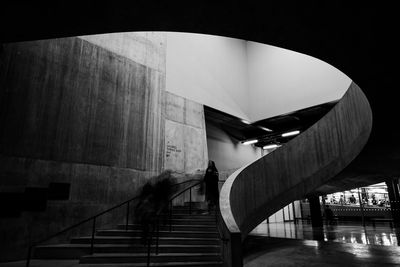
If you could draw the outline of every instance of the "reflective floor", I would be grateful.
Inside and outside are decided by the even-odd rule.
[[[392,228],[387,224],[376,225],[376,227],[368,225],[364,227],[358,222],[340,222],[336,225],[325,225],[322,227],[313,229],[309,223],[278,223],[262,224],[252,231],[244,242],[244,261],[246,267],[265,266],[360,266],[400,266],[400,248],[399,244],[400,240],[399,229]]]
[[[376,225],[376,227],[370,226],[363,227],[359,222],[340,222],[336,225],[325,225],[321,228],[312,228],[311,224],[299,222],[295,224],[292,222],[288,222],[284,223],[265,223],[261,224],[250,233],[254,235],[282,238],[301,239],[312,240],[327,241],[373,245],[394,246],[398,246],[400,238],[400,229],[391,228],[388,224]]]
[[[245,242],[244,249],[244,267],[251,267],[265,266],[272,267],[294,267],[305,266],[309,267],[330,266],[350,267],[354,266],[369,267],[394,266],[400,266],[400,247],[396,246],[369,245],[352,243],[342,243],[330,241],[303,240],[295,239],[274,238],[262,236],[248,236]]]
[[[400,235],[396,235],[396,230],[385,224],[374,226],[362,227],[358,222],[349,222],[336,225],[326,225],[322,228],[314,229],[307,223],[278,223],[262,224],[252,231],[243,244],[243,255],[245,267],[293,267],[303,266],[308,267],[331,266],[349,267],[356,266],[367,267],[400,266]],[[78,260],[32,260],[31,267],[76,267],[80,266]],[[0,267],[25,267],[25,261],[17,261],[19,262],[0,263]]]

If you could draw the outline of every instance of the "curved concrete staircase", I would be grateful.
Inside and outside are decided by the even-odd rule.
[[[151,248],[151,261],[150,266],[188,266],[192,267],[203,266],[222,266],[220,239],[216,225],[215,213],[211,213],[207,215],[200,214],[201,210],[195,209],[189,215],[189,208],[185,206],[177,206],[173,208],[171,232],[169,224],[160,226],[159,253],[155,255],[155,241]],[[96,230],[94,242],[94,253],[90,255],[91,236],[87,236],[72,238],[68,244],[46,245],[36,246],[33,259],[79,259],[80,264],[85,267],[98,266],[147,266],[147,247],[141,243],[141,226],[136,224],[129,224],[127,230],[125,224],[116,225],[115,229],[100,229]]]
[[[264,220],[283,207],[295,200],[302,199],[314,194],[314,190],[328,182],[347,166],[360,152],[368,140],[372,126],[372,113],[368,101],[363,93],[357,85],[352,83],[343,97],[328,113],[313,125],[299,135],[271,153],[241,168],[231,175],[222,187],[220,196],[221,222],[219,226],[225,240],[223,247],[223,256],[224,266],[242,266],[241,244],[249,232]]]
[[[214,215],[189,215],[186,207],[175,207],[180,213],[174,214],[172,231],[166,226],[161,227],[159,255],[154,255],[154,248],[152,248],[151,266],[243,266],[242,251],[241,244],[249,232],[266,218],[293,201],[315,194],[315,190],[341,172],[360,152],[368,140],[372,126],[372,114],[368,101],[358,86],[352,83],[344,96],[325,116],[298,136],[271,153],[239,169],[228,178],[221,190],[219,219],[215,220]],[[127,264],[131,266],[146,266],[146,248],[140,244],[140,231],[137,225],[130,225],[126,231],[123,224],[111,230],[96,230],[94,255],[88,255],[90,250],[90,237],[81,237],[72,239],[70,244],[35,247],[35,258],[80,258],[80,263],[86,266],[115,266]],[[222,242],[218,231],[222,234]],[[215,222],[218,221],[218,229]]]

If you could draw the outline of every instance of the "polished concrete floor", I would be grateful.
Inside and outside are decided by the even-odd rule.
[[[342,243],[330,241],[321,241],[275,238],[259,236],[251,236],[245,241],[244,258],[245,267],[278,267],[305,266],[303,267],[336,266],[349,267],[358,266],[367,267],[400,266],[400,251],[399,247],[350,243]]]
[[[286,223],[264,223],[255,228],[251,233],[256,235],[274,237],[283,238],[300,239],[338,242],[345,243],[367,244],[376,245],[395,246],[399,245],[400,235],[400,229],[392,228],[387,224],[382,223],[373,227],[371,224],[364,227],[358,222],[340,222],[334,225],[325,225],[321,228],[312,228],[310,223],[299,222],[295,225],[292,221]]]
[[[310,224],[304,223],[278,223],[262,224],[252,231],[244,244],[244,261],[246,267],[263,266],[362,266],[400,266],[400,248],[398,240],[400,240],[398,232],[400,229],[395,229],[383,224],[375,227],[369,226],[364,227],[356,222],[349,222],[336,225],[324,225],[324,227],[313,229]]]
[[[343,267],[352,266],[372,267],[389,266],[400,266],[400,249],[399,242],[400,238],[395,229],[383,224],[375,227],[369,226],[363,227],[358,223],[349,222],[336,225],[325,225],[321,228],[313,229],[309,223],[278,223],[262,224],[252,231],[244,243],[243,253],[246,267],[265,266],[280,266],[285,267],[294,266],[298,267],[303,266],[339,266]],[[30,267],[77,267],[86,265],[79,265],[78,260],[33,260]],[[0,263],[0,267],[25,267],[25,261],[17,261],[19,262]]]

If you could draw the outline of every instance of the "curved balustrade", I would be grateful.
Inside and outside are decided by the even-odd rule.
[[[225,266],[242,266],[241,243],[248,233],[261,222],[280,209],[295,200],[303,198],[328,181],[336,175],[356,157],[365,145],[370,135],[372,124],[372,113],[368,101],[363,93],[356,84],[352,83],[343,97],[328,113],[312,126],[284,145],[271,153],[239,169],[228,178],[221,190],[220,199],[220,206],[223,223],[219,226],[228,242],[224,244],[223,254]]]

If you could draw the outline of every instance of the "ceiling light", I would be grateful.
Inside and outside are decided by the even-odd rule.
[[[269,132],[272,132],[272,130],[268,128],[261,126],[257,126],[261,129]]]
[[[280,145],[274,144],[269,144],[271,145],[267,145],[262,148],[264,149],[270,149],[280,147]]]
[[[256,143],[259,141],[256,139],[252,140],[250,140],[242,142],[243,145],[247,145]]]
[[[293,131],[282,134],[281,136],[284,137],[295,135],[299,134],[301,132],[298,130],[294,131]]]

